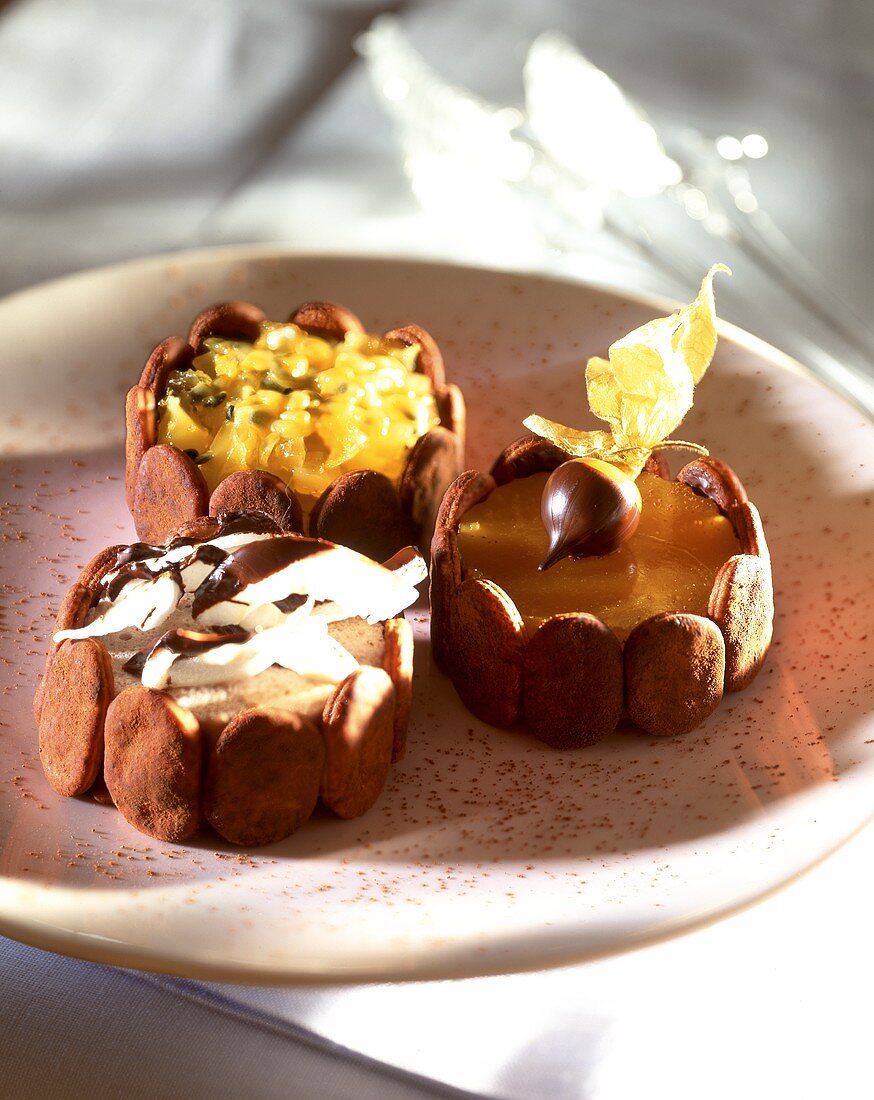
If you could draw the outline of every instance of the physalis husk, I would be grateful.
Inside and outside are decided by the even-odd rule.
[[[597,357],[590,358],[586,369],[587,396],[592,412],[609,425],[609,430],[580,431],[532,414],[523,423],[530,431],[556,444],[570,455],[608,460],[636,479],[653,449],[667,445],[682,445],[706,453],[702,447],[667,440],[669,435],[677,428],[693,404],[694,389],[711,362],[717,343],[715,308],[712,281],[717,272],[731,273],[725,265],[716,264],[705,274],[697,299],[668,317],[652,320],[610,345],[607,360]]]

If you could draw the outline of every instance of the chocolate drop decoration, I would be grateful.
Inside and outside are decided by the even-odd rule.
[[[550,540],[547,556],[537,569],[544,571],[566,556],[593,556],[611,553],[632,536],[638,525],[641,508],[640,494],[635,482],[609,463],[596,459],[572,459],[556,468],[547,481],[541,500],[541,517]]]

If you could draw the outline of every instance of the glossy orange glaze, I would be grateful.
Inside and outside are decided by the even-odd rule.
[[[645,472],[637,480],[642,499],[641,519],[635,534],[615,552],[603,556],[562,560],[545,572],[538,572],[537,565],[544,558],[549,540],[540,518],[540,499],[548,477],[545,473],[517,479],[497,488],[488,499],[466,513],[459,532],[461,553],[468,575],[488,577],[502,587],[531,626],[554,614],[580,610],[597,616],[623,640],[640,621],[660,612],[680,611],[706,615],[710,588],[721,565],[741,550],[730,522],[712,502],[682,485]]]

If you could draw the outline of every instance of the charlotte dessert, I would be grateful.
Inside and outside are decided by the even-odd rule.
[[[419,326],[409,325],[378,335],[367,334],[355,314],[329,302],[307,302],[285,321],[271,321],[254,305],[234,301],[210,308],[194,320],[187,343],[171,337],[156,348],[127,398],[126,495],[140,538],[161,542],[181,523],[200,515],[260,509],[272,515],[284,530],[326,537],[382,560],[411,541],[429,542],[441,496],[462,465],[465,410],[460,390],[446,381],[442,358],[433,338]]]
[[[498,457],[489,475],[462,473],[444,497],[432,545],[432,647],[438,664],[450,675],[464,703],[482,720],[504,727],[521,721],[539,738],[561,748],[599,741],[625,716],[647,732],[664,736],[694,729],[718,706],[724,691],[740,690],[758,673],[770,643],[774,615],[770,562],[759,515],[733,470],[698,445],[667,440],[691,407],[693,390],[709,365],[716,343],[710,271],[696,300],[673,316],[648,323],[610,347],[609,359],[589,360],[586,387],[593,412],[607,422],[609,431],[580,431],[532,415],[524,424],[537,434],[515,441]],[[671,479],[664,455],[679,446],[699,453]]]
[[[300,826],[320,801],[343,818],[364,813],[381,793],[391,762],[403,756],[410,706],[413,648],[411,631],[401,612],[417,598],[416,585],[426,576],[424,560],[410,547],[382,566],[348,548],[282,531],[267,515],[230,515],[196,520],[163,547],[142,543],[107,548],[90,563],[61,606],[43,680],[35,700],[41,762],[50,784],[62,795],[107,795],[133,827],[159,839],[179,842],[205,822],[231,843],[254,845],[280,840]]]

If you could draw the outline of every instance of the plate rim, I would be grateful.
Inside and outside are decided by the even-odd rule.
[[[86,962],[187,980],[241,986],[254,985],[273,988],[332,988],[351,985],[372,985],[463,980],[536,973],[602,961],[671,942],[691,933],[702,931],[749,910],[791,888],[874,825],[874,812],[834,845],[818,855],[812,862],[757,892],[706,915],[680,918],[670,929],[633,934],[610,947],[535,956],[511,965],[442,960],[433,964],[420,960],[402,970],[387,968],[320,970],[298,970],[270,968],[261,965],[212,963],[184,960],[181,955],[159,955],[156,950],[132,947],[101,936],[55,928],[41,935],[39,930],[45,927],[40,921],[9,921],[0,910],[0,935],[23,945]],[[465,947],[466,956],[476,951]],[[2,876],[0,886],[8,879]]]
[[[0,297],[0,309],[15,306],[19,299],[87,281],[139,269],[146,271],[170,264],[185,264],[205,262],[213,259],[229,263],[256,260],[285,259],[379,262],[430,268],[440,267],[484,274],[512,275],[565,286],[576,286],[610,295],[624,301],[671,313],[685,304],[672,297],[641,290],[629,290],[614,282],[579,277],[525,264],[474,263],[438,255],[412,255],[390,249],[380,251],[370,247],[359,250],[349,247],[300,247],[290,244],[263,242],[253,242],[246,244],[212,245],[155,253],[82,269],[20,288]],[[874,423],[874,413],[840,388],[832,385],[806,364],[738,324],[717,317],[717,333],[753,353],[773,360],[780,366],[817,384]]]

